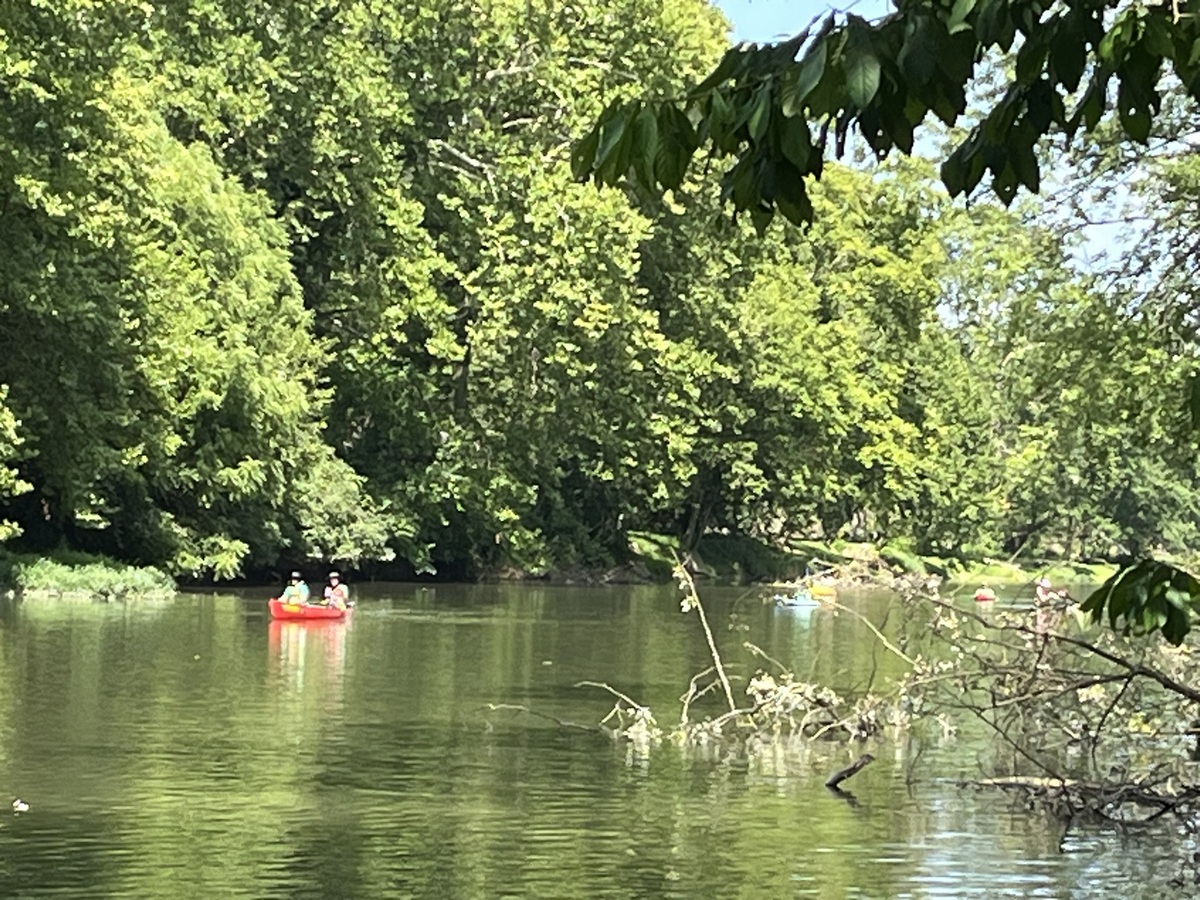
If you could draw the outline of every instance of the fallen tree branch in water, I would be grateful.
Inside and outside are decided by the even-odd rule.
[[[891,697],[866,693],[856,698],[844,698],[820,683],[797,680],[781,661],[773,658],[751,642],[742,647],[779,670],[774,674],[760,669],[746,681],[744,705],[739,705],[692,578],[683,566],[679,567],[680,586],[686,595],[681,603],[682,613],[698,613],[713,664],[692,676],[682,697],[678,724],[667,729],[660,727],[651,709],[608,683],[590,680],[575,682],[575,687],[598,688],[616,701],[595,729],[627,744],[631,758],[640,758],[667,739],[681,747],[702,752],[713,750],[766,754],[836,736],[860,741],[880,733],[886,723],[900,728],[912,718],[900,705],[903,698],[897,690]],[[702,721],[692,721],[697,701],[721,687],[727,709],[708,713]],[[861,621],[899,658],[909,662],[909,658],[883,636],[880,628],[852,609],[846,611]],[[526,712],[569,727],[579,726],[516,704],[499,704],[490,708]]]
[[[507,711],[523,713],[550,721],[565,729],[579,730],[594,733],[599,733],[612,737],[614,732],[599,725],[595,725],[567,720],[536,710],[520,704],[496,703],[488,703],[484,708],[493,711]]]
[[[615,718],[619,726],[614,735],[625,739],[635,746],[646,748],[661,741],[662,733],[649,707],[639,704],[627,695],[605,683],[584,680],[575,684],[575,687],[594,687],[602,689],[617,698],[617,702],[601,722],[601,726]]]
[[[715,671],[711,666],[693,676],[689,682],[689,688],[681,698],[680,728],[686,728],[689,723],[689,715],[691,703],[703,696],[714,688],[717,684],[714,680],[701,689],[696,686],[699,679]]]
[[[825,787],[835,790],[839,790],[839,785],[856,774],[876,759],[871,753],[865,753],[849,766],[838,771],[829,776],[825,783]]]
[[[615,689],[606,683],[585,680],[576,683],[573,687],[595,687],[606,691],[626,703],[632,708],[645,708],[627,695]]]
[[[1044,806],[1057,816],[1068,820],[1083,814],[1124,825],[1151,823],[1169,813],[1175,813],[1190,807],[1200,796],[1200,786],[1188,785],[1173,789],[1170,778],[1165,777],[1132,783],[1090,782],[1058,777],[1002,776],[958,783],[964,787],[989,788],[1020,792],[1030,805]]]

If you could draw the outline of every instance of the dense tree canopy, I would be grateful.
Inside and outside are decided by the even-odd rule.
[[[814,221],[811,181],[822,177],[828,152],[843,155],[852,128],[876,157],[914,152],[914,131],[932,114],[947,126],[971,126],[941,166],[941,179],[951,195],[971,194],[989,171],[993,195],[1009,205],[1022,185],[1036,194],[1043,183],[1038,144],[1055,128],[1070,140],[1080,129],[1098,134],[1102,150],[1089,161],[1112,158],[1125,141],[1146,145],[1157,132],[1177,155],[1174,163],[1140,170],[1120,186],[1121,192],[1139,194],[1152,212],[1135,279],[1114,279],[1128,304],[1080,327],[1064,326],[1079,339],[1093,340],[1129,361],[1133,370],[1086,352],[1071,365],[1095,374],[1087,388],[1067,388],[1057,399],[1077,425],[1014,422],[1023,439],[1011,465],[1029,469],[1020,491],[1006,496],[1005,505],[1029,508],[1031,534],[1057,518],[1094,524],[1125,518],[1132,504],[1150,513],[1138,528],[1158,536],[1193,517],[1191,488],[1175,485],[1173,475],[1193,469],[1194,443],[1158,413],[1136,417],[1140,440],[1156,452],[1136,462],[1114,447],[1128,448],[1129,408],[1093,404],[1097,388],[1109,397],[1138,389],[1156,394],[1164,386],[1192,396],[1193,424],[1200,422],[1200,387],[1193,346],[1178,347],[1179,336],[1194,345],[1194,306],[1185,276],[1194,269],[1194,240],[1176,241],[1180,223],[1170,215],[1194,201],[1194,101],[1200,99],[1200,9],[1194,1],[1151,5],[1118,0],[911,0],[876,22],[837,13],[780,43],[732,47],[705,80],[681,94],[613,102],[573,150],[574,174],[610,185],[627,179],[643,191],[677,190],[697,149],[734,160],[722,176],[722,195],[739,212],[746,211],[761,234],[777,210],[796,225]],[[1187,605],[1200,608],[1200,584],[1180,568],[1156,565],[1126,569],[1091,607],[1153,630],[1172,620],[1168,636],[1177,642],[1186,631]],[[1071,290],[1052,299],[1057,311],[1090,309],[1092,302]],[[1143,310],[1130,319],[1130,294],[1159,309],[1160,319],[1150,330]],[[1175,335],[1165,340],[1160,333],[1163,305],[1170,305]],[[1033,394],[1026,408],[1042,405],[1049,396]],[[1169,214],[1147,189],[1162,191]],[[1087,223],[1090,213],[1076,204],[1074,212]],[[1145,252],[1158,241],[1162,257]],[[985,102],[971,107],[972,92]]]
[[[1191,158],[1140,161],[1143,190],[1165,187],[1142,253],[1157,282],[1078,271],[1072,260],[1076,212],[954,205],[922,161],[889,162],[872,170],[830,163],[802,199],[817,212],[807,232],[756,231],[725,214],[719,174],[687,170],[666,148],[722,102],[763,102],[738,68],[680,105],[660,105],[596,136],[595,158],[617,152],[620,172],[675,188],[670,195],[576,183],[571,149],[605,108],[621,111],[714,70],[726,48],[722,18],[703,0],[608,0],[600,4],[295,2],[69,0],[0,10],[0,238],[7,249],[0,299],[0,539],[35,550],[65,545],[166,566],[189,577],[227,577],[287,560],[378,561],[454,574],[620,562],[633,532],[667,533],[689,547],[716,531],[783,543],[797,538],[874,539],[945,557],[1027,554],[1083,557],[1186,550],[1197,535],[1195,446],[1177,398],[1193,372],[1194,354],[1180,343],[1194,258],[1183,252],[1197,191]],[[797,120],[769,107],[727,134],[771,134]],[[879,92],[899,90],[887,54],[896,25],[867,41],[881,61]],[[829,62],[845,81],[846,29],[823,32]],[[936,47],[952,39],[943,13],[923,15]],[[955,5],[973,29],[988,3]]]

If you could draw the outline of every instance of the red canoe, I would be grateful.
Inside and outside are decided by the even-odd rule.
[[[285,603],[276,598],[270,598],[269,603],[270,613],[274,619],[287,620],[341,620],[347,616],[349,610],[319,605]]]

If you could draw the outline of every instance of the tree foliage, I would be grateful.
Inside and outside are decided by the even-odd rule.
[[[918,57],[895,16],[870,27],[848,19],[810,37],[801,59],[743,47],[723,62],[723,21],[703,0],[612,0],[592,5],[344,2],[67,0],[0,11],[0,235],[7,252],[0,308],[0,511],[13,542],[35,551],[64,544],[199,577],[225,577],[291,560],[400,561],[404,571],[474,572],[620,562],[634,530],[672,535],[689,548],[714,531],[784,542],[803,538],[891,540],[940,557],[1097,556],[1187,549],[1196,533],[1194,444],[1173,395],[1193,374],[1193,356],[1173,335],[1188,317],[1186,230],[1196,190],[1186,159],[1154,170],[1166,200],[1156,211],[1162,295],[1119,279],[1113,289],[1072,266],[1069,228],[985,201],[955,208],[922,162],[863,169],[819,162],[822,137],[804,124],[815,114],[833,139],[875,114],[894,135],[888,98],[918,82],[932,109],[952,100],[954,49],[1002,7],[1024,29],[1017,5],[957,3],[964,30],[944,27],[953,10],[912,5],[927,33],[910,41],[947,53]],[[763,176],[821,164],[824,179],[797,192],[780,178],[774,205],[815,222],[803,235],[758,234],[766,211],[754,193]],[[703,137],[739,159],[732,180],[686,167],[698,122]],[[677,104],[638,101],[717,68],[725,73]],[[577,184],[582,173],[671,189],[670,195]],[[1030,92],[1013,101],[1017,124],[1029,115]],[[721,214],[729,195],[751,223]],[[1176,113],[1169,94],[1155,128]],[[579,139],[607,106],[603,127]]]
[[[6,168],[0,190],[0,230],[8,248],[8,277],[0,291],[3,378],[27,448],[18,470],[34,488],[13,504],[31,546],[53,546],[62,541],[147,562],[167,562],[176,572],[230,577],[249,563],[272,562],[301,526],[290,509],[292,487],[309,473],[308,460],[322,451],[318,424],[324,396],[315,388],[321,348],[313,339],[281,231],[260,200],[220,170],[205,147],[176,142],[155,112],[155,84],[141,79],[135,35],[147,8],[91,3],[29,7],[26,17],[0,23],[10,53],[4,92]],[[326,471],[328,492],[357,489],[351,471]],[[352,557],[383,552],[378,543],[350,548]]]
[[[853,128],[875,155],[913,151],[916,131],[931,114],[949,127],[967,121],[971,130],[941,165],[941,178],[952,196],[971,193],[987,173],[995,193],[1007,204],[1022,186],[1036,193],[1042,182],[1038,140],[1055,129],[1072,138],[1079,130],[1092,131],[1113,111],[1128,138],[1145,142],[1163,105],[1160,77],[1169,71],[1193,100],[1200,99],[1200,8],[1194,0],[1153,5],[1116,0],[954,0],[911,0],[874,23],[852,13],[833,14],[784,42],[733,47],[705,79],[679,96],[639,98],[610,105],[574,150],[575,175],[611,185],[627,178],[649,191],[676,189],[697,149],[734,160],[722,179],[724,195],[762,228],[777,211],[796,224],[811,222],[813,214],[807,179],[820,179],[828,151],[841,155]],[[989,54],[1009,54],[1012,62],[1007,84],[987,110],[969,109],[970,88]]]
[[[779,44],[733,47],[706,78],[681,96],[641,98],[611,104],[573,150],[575,176],[611,185],[626,180],[648,193],[678,189],[697,149],[733,161],[722,176],[722,196],[763,231],[777,210],[796,225],[814,222],[812,182],[822,177],[828,152],[843,155],[852,129],[880,160],[895,150],[912,154],[916,129],[932,114],[946,126],[969,125],[969,130],[941,165],[941,179],[951,196],[971,194],[988,173],[994,194],[1009,205],[1021,186],[1036,194],[1043,185],[1038,143],[1055,129],[1070,139],[1080,130],[1096,133],[1112,147],[1127,141],[1146,144],[1160,119],[1188,120],[1200,95],[1200,8],[1193,2],[1152,5],[1119,1],[1046,3],[1039,0],[915,0],[875,22],[836,14]],[[1139,532],[1161,532],[1185,521],[1192,528],[1192,463],[1175,457],[1170,441],[1180,433],[1158,415],[1161,404],[1140,407],[1150,415],[1133,416],[1124,396],[1111,408],[1089,408],[1095,385],[1065,388],[1058,400],[1078,421],[1039,423],[1052,381],[1041,375],[1011,425],[1020,434],[1018,452],[1005,452],[1005,466],[1019,485],[1001,503],[1027,511],[1024,540],[1064,514],[1077,527],[1098,531],[1136,506]],[[1155,323],[1110,301],[1101,312],[1100,325],[1061,316],[1062,327],[1087,334],[1125,357],[1119,367],[1084,351],[1072,365],[1092,370],[1107,389],[1097,394],[1108,400],[1128,391],[1154,392],[1169,384],[1200,398],[1191,352],[1175,353],[1155,332]],[[1190,243],[1171,240],[1179,221],[1152,200],[1157,226],[1149,233],[1166,247],[1163,259],[1145,263],[1159,296],[1186,293],[1179,277],[1191,266]],[[1161,610],[1144,605],[1143,598],[1162,595],[1170,586],[1170,566],[1128,570],[1113,590],[1119,607],[1157,619]],[[1169,204],[1186,209],[1195,196],[1188,174],[1192,161],[1184,129],[1173,135],[1185,158],[1154,172]],[[969,107],[972,86],[998,58],[1007,63],[1002,86],[983,109]],[[1061,368],[1068,360],[1032,352],[1028,364]],[[1161,454],[1124,453],[1135,433],[1142,446],[1158,446]],[[1071,291],[1066,306],[1095,305],[1094,299]],[[1196,308],[1184,302],[1182,321]]]

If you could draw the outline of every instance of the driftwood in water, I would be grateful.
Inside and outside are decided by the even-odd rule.
[[[825,783],[825,787],[836,790],[841,783],[859,772],[874,760],[873,754],[867,753],[861,756],[851,765],[832,774]]]
[[[1200,796],[1200,786],[1188,784],[1178,785],[1168,776],[1149,777],[1140,781],[1108,783],[1079,781],[1067,778],[1026,776],[1006,776],[959,783],[963,786],[989,787],[1022,792],[1031,802],[1042,802],[1052,813],[1069,820],[1081,813],[1089,813],[1107,820],[1129,824],[1156,820],[1166,814],[1192,809]]]
[[[509,711],[526,714],[551,721],[564,729],[585,731],[613,736],[611,730],[601,726],[561,719],[552,715],[533,709],[521,704],[497,703],[487,703],[483,708],[492,711]]]

